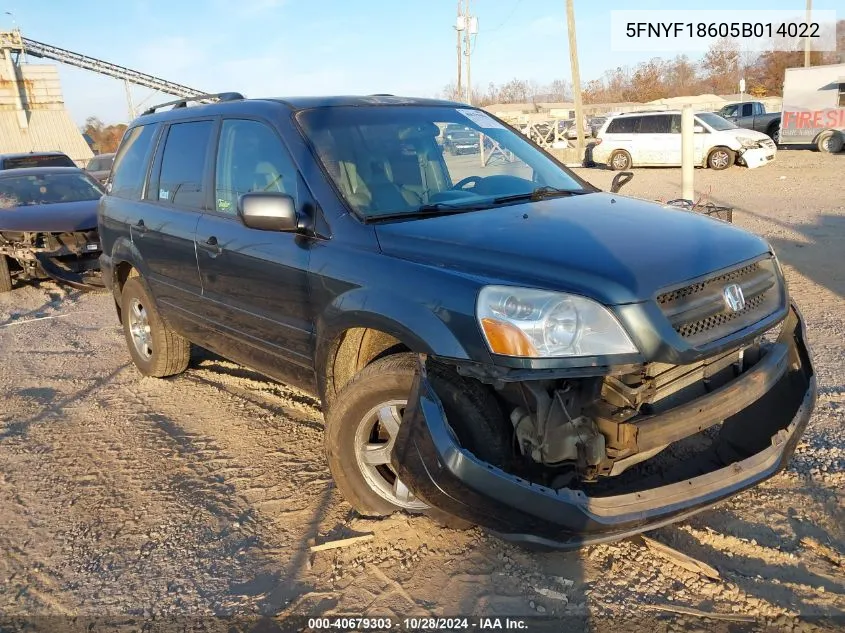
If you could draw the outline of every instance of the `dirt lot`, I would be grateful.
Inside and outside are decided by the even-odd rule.
[[[0,610],[3,616],[115,616],[114,622],[138,629],[125,617],[251,614],[350,614],[536,616],[565,618],[550,630],[600,628],[613,616],[628,617],[627,630],[656,632],[738,627],[738,623],[667,614],[647,605],[691,608],[741,619],[748,615],[786,629],[807,630],[814,626],[793,616],[828,616],[845,628],[845,514],[843,507],[845,451],[845,201],[842,195],[845,157],[802,151],[781,151],[776,163],[756,170],[696,171],[697,190],[736,208],[734,222],[770,239],[786,267],[792,293],[805,313],[821,388],[817,411],[789,470],[757,489],[679,525],[658,530],[650,535],[718,569],[718,581],[682,568],[649,550],[638,537],[573,553],[534,553],[499,541],[478,530],[452,531],[424,519],[398,515],[383,521],[359,520],[332,487],[322,453],[322,423],[319,405],[309,396],[268,381],[251,371],[197,349],[189,372],[170,380],[142,379],[131,365],[109,298],[104,294],[83,294],[46,283],[19,289],[0,299]],[[680,170],[638,170],[625,194],[666,199],[680,196]],[[375,540],[343,549],[309,554],[308,545],[372,531]],[[612,172],[580,169],[583,177],[608,188]],[[807,536],[829,548],[808,545]]]

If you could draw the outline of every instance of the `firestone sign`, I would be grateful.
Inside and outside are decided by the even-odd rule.
[[[817,110],[809,110],[784,106],[781,125],[781,137],[806,138],[811,141],[822,131],[832,129],[845,130],[845,107],[839,108],[829,108]]]

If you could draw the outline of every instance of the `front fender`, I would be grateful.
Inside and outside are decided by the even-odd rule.
[[[414,352],[430,354],[448,358],[481,360],[478,356],[479,350],[468,351],[459,340],[459,336],[452,327],[467,327],[466,318],[459,324],[453,314],[441,305],[432,306],[421,303],[381,290],[375,292],[363,288],[359,288],[337,296],[316,319],[317,346],[315,364],[319,375],[324,375],[329,355],[332,351],[333,344],[344,331],[353,328],[372,328],[390,334]]]

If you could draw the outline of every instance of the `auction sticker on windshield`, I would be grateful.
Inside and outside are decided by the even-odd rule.
[[[458,109],[458,111],[472,122],[485,129],[506,129],[501,124],[487,114],[481,111],[472,109]]]

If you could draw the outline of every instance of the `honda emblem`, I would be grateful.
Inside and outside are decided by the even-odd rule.
[[[739,312],[745,308],[745,300],[741,286],[737,284],[731,284],[724,287],[723,292],[723,297],[728,308],[733,312]]]

